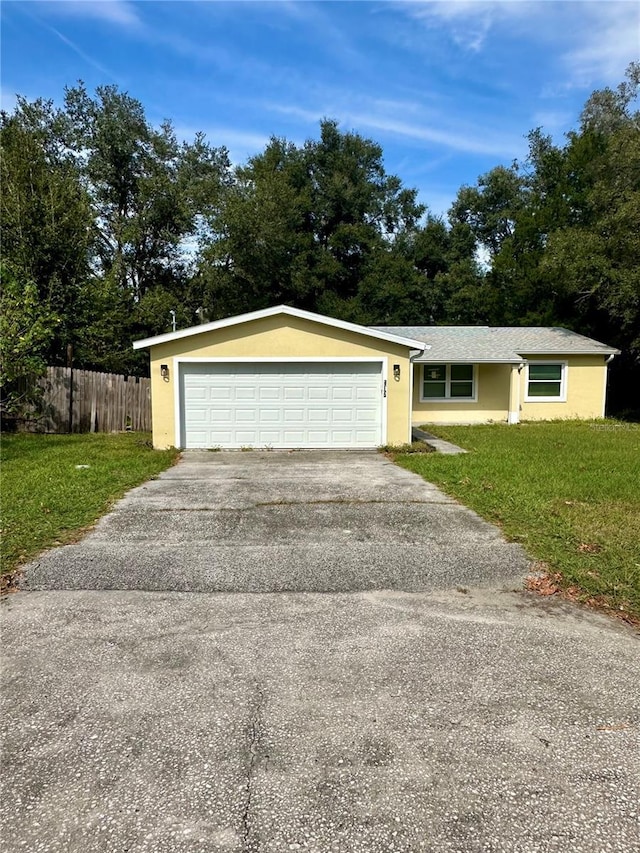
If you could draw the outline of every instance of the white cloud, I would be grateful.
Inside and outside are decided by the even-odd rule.
[[[427,0],[423,2],[404,3],[401,7],[409,18],[430,29],[445,29],[457,45],[475,53],[485,48],[489,35],[495,32],[502,38],[526,39],[543,45],[545,50],[551,49],[569,76],[558,86],[558,90],[619,82],[629,61],[640,58],[640,5],[634,0],[576,0],[572,2],[558,2],[554,0],[536,0],[532,3],[521,0]]]
[[[49,10],[55,14],[62,15],[95,19],[125,27],[137,27],[140,23],[140,19],[133,4],[127,0],[49,0],[41,5],[42,10]]]
[[[514,156],[513,140],[507,140],[500,134],[497,138],[485,128],[476,127],[465,132],[443,127],[442,121],[425,123],[413,123],[375,115],[356,113],[350,116],[350,123],[421,141],[432,143],[453,150],[479,154]]]
[[[370,110],[354,110],[344,105],[327,104],[321,109],[311,109],[275,104],[266,105],[275,112],[296,117],[304,121],[317,123],[324,117],[336,118],[343,124],[354,128],[379,131],[418,142],[429,143],[451,150],[477,154],[513,157],[519,156],[524,146],[524,140],[478,126],[453,127],[442,114],[421,117],[417,116],[411,121],[393,115],[393,110],[384,111],[378,109],[376,101],[369,103]]]
[[[600,85],[602,81],[613,85],[621,81],[625,69],[631,61],[640,59],[640,4],[633,2],[614,2],[598,3],[594,2],[585,4],[585,14],[582,26],[578,28],[576,44],[564,54],[564,63],[570,74],[569,83],[576,86]]]
[[[504,16],[521,17],[524,4],[517,2],[493,2],[485,0],[458,0],[454,2],[447,0],[427,0],[427,2],[411,2],[403,4],[403,8],[412,19],[430,28],[445,26],[449,31],[454,42],[464,49],[478,53],[484,46],[486,39],[496,20]]]
[[[118,78],[107,68],[81,49],[77,44],[55,28],[45,24],[46,28],[52,32],[69,48],[89,65],[99,71],[100,73],[109,77],[116,82],[119,82]]]

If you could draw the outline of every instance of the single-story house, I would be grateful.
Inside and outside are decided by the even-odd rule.
[[[137,341],[134,348],[150,348],[153,433],[154,447],[209,448],[368,448],[410,441],[412,426],[428,423],[518,422],[524,420],[603,417],[604,413],[608,363],[620,351],[562,328],[450,326],[368,327],[285,306],[277,306]]]

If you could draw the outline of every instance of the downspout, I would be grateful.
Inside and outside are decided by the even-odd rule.
[[[511,364],[509,395],[509,408],[507,420],[507,424],[518,424],[520,420],[520,404],[521,392],[520,375],[524,366],[524,362],[517,364]]]
[[[601,417],[604,418],[606,417],[606,402],[608,386],[608,366],[615,357],[617,353],[611,353],[605,360],[605,368],[603,382],[603,387],[602,406]]]
[[[414,372],[414,365],[412,360],[410,358],[409,365],[409,412],[408,417],[409,423],[407,443],[411,444],[413,436],[412,430],[413,426],[412,420],[413,414],[413,394]]]
[[[411,350],[409,354],[410,371],[409,380],[409,418],[408,443],[411,444],[413,437],[413,404],[414,382],[414,358],[418,357],[423,354],[427,350],[431,348],[429,345],[425,345],[424,350]]]

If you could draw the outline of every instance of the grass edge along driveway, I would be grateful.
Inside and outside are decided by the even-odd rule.
[[[177,450],[157,451],[152,449],[149,435],[145,433],[122,433],[118,434],[47,435],[39,434],[3,434],[0,447],[2,471],[1,574],[5,583],[12,572],[44,549],[74,541],[127,491],[171,466],[179,456]]]
[[[395,454],[395,462],[420,475],[501,528],[509,539],[519,542],[564,593],[579,601],[593,603],[636,622],[640,615],[640,424],[612,421],[567,421],[549,422],[436,427],[427,424],[427,430],[470,451],[454,457],[437,454]]]

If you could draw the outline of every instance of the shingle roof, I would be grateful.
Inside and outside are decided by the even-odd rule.
[[[422,341],[430,347],[415,362],[456,361],[519,362],[528,355],[545,354],[553,355],[592,354],[610,355],[619,353],[619,350],[566,329],[554,327],[500,327],[478,326],[417,326],[387,327],[377,326],[372,329]]]

